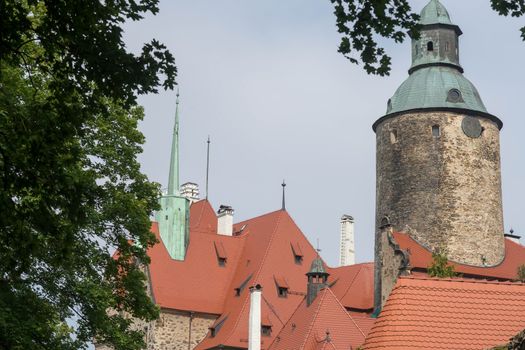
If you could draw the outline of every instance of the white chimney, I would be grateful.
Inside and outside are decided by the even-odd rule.
[[[250,302],[249,325],[248,350],[261,350],[261,307],[262,287],[257,284],[256,286],[250,288]]]
[[[234,211],[231,206],[221,205],[218,211],[218,234],[223,235],[232,236],[233,232],[233,215]]]
[[[191,182],[187,182],[180,186],[180,196],[189,199],[190,203],[191,204],[199,200],[199,188],[197,184]]]
[[[349,215],[343,215],[341,219],[341,227],[340,250],[340,266],[346,266],[355,264],[355,253],[354,230],[354,218]]]

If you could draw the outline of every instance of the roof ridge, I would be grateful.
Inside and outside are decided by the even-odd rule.
[[[415,275],[408,276],[400,276],[399,279],[404,280],[426,280],[444,282],[457,282],[462,283],[483,284],[502,285],[506,285],[525,286],[525,282],[503,281],[499,281],[483,279],[482,280],[478,279],[472,279],[457,277],[459,278],[444,278],[434,277]]]
[[[276,220],[275,225],[273,230],[264,255],[262,259],[259,267],[257,271],[253,275],[253,285],[256,285],[263,265],[264,265],[267,256],[276,231],[278,227],[281,220],[281,215],[278,215]],[[228,341],[233,334],[237,327],[241,317],[245,309],[249,299],[248,294],[246,294],[245,298],[237,318],[236,318],[235,322],[232,327],[230,333],[225,337],[225,341]],[[259,216],[258,218],[275,213],[279,213],[281,210]],[[238,267],[237,265],[236,271]]]
[[[348,287],[345,291],[343,295],[343,297],[347,294],[350,289],[357,278],[359,274],[360,273],[361,273],[363,266],[361,266],[360,265],[359,270],[355,275],[354,277],[351,281]]]
[[[324,300],[327,292],[326,291],[321,295],[323,296],[316,296],[321,298],[318,303],[317,308],[315,311],[314,316],[312,319],[307,331],[305,334],[304,340],[302,344],[301,345],[300,349],[303,349],[307,341],[319,314],[319,311]],[[323,288],[321,291],[325,290],[327,288]]]
[[[374,265],[374,262],[372,261],[368,262],[363,262],[350,265],[339,266],[335,267],[329,267],[329,269],[334,270],[343,269],[355,266],[359,266],[364,267],[368,265]]]
[[[366,336],[363,331],[355,321],[353,317],[348,313],[346,309],[342,304],[337,297],[329,287],[324,288],[327,289],[330,293],[336,302],[341,308],[345,313],[351,320],[362,335],[364,341],[366,338]]]
[[[283,211],[280,209],[278,210],[276,210],[262,214],[259,215],[252,218],[246,219],[242,221],[234,223],[234,225],[239,225],[251,221],[262,218],[262,217],[278,214]]]

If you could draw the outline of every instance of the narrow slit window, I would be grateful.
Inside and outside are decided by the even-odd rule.
[[[434,138],[437,138],[441,136],[441,132],[440,127],[439,125],[435,125],[433,126],[432,127],[432,134]]]
[[[397,143],[398,139],[398,137],[397,130],[392,130],[390,133],[390,140],[392,144],[393,144]]]
[[[431,41],[427,43],[427,51],[432,51],[434,50],[434,46],[432,41]]]
[[[449,46],[450,46],[449,42],[446,42],[445,47],[445,51],[447,51],[448,52],[450,48]]]

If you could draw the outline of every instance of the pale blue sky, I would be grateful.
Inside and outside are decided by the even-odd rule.
[[[410,61],[409,42],[400,45],[389,41],[381,41],[393,58],[391,77],[383,78],[370,76],[336,52],[339,41],[331,1],[295,0],[165,0],[160,2],[160,13],[143,21],[127,25],[126,41],[130,49],[135,50],[144,42],[155,38],[166,44],[176,57],[181,98],[181,180],[197,182],[204,189],[207,135],[212,137],[210,191],[210,200],[216,209],[222,204],[233,205],[237,222],[278,209],[281,203],[281,183],[284,177],[287,183],[287,209],[300,227],[313,243],[319,237],[325,260],[331,265],[338,264],[339,220],[342,214],[352,214],[356,220],[357,261],[372,261],[375,206],[375,138],[371,124],[385,113],[387,100],[406,77]],[[489,8],[489,0],[441,0],[450,11],[452,19],[464,32],[460,42],[461,61],[466,75],[477,87],[489,112],[501,118],[505,124],[502,134],[502,162],[505,226],[525,234],[524,209],[525,188],[524,184],[525,116],[522,112],[525,98],[525,43],[521,41],[518,29],[525,21],[500,17]],[[147,113],[141,128],[147,138],[144,152],[140,157],[143,171],[153,180],[167,185],[171,136],[175,103],[175,92],[164,92],[139,98]],[[413,0],[412,5],[418,11],[426,4],[426,0]]]

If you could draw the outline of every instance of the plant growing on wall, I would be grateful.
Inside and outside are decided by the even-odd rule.
[[[427,270],[428,274],[432,277],[447,278],[457,277],[454,266],[448,263],[448,260],[445,249],[436,249],[432,254],[432,261]]]

